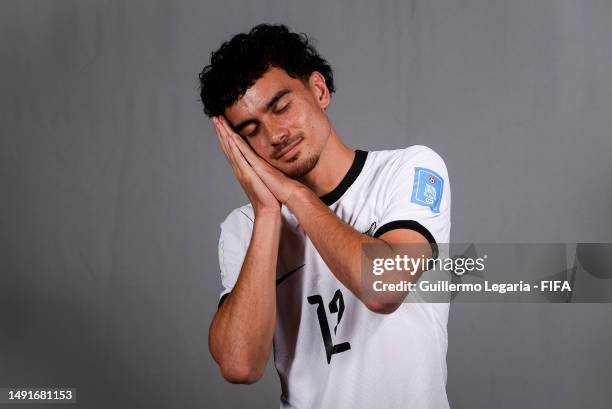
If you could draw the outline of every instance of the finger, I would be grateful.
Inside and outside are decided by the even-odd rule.
[[[216,122],[218,130],[218,135],[219,143],[222,145],[227,158],[231,165],[235,168],[237,164],[235,155],[233,154],[229,143],[230,141],[227,136],[227,132],[217,117]]]
[[[215,117],[211,117],[211,122],[213,125],[217,140],[221,149],[226,156],[227,156],[228,152],[224,143],[222,140],[218,123],[218,121]]]
[[[269,180],[269,177],[276,178],[283,174],[279,170],[275,168],[254,152],[252,148],[243,140],[238,135],[234,135],[231,137],[246,160],[258,175],[265,181]]]
[[[232,152],[227,139],[224,135],[225,133],[220,124],[218,118],[214,118],[213,121],[219,144],[235,174],[239,179],[242,177],[242,173],[235,160],[235,156]]]
[[[250,173],[254,173],[254,169],[251,166],[247,161],[238,147],[235,142],[235,139],[231,138],[227,141],[230,147],[231,154],[236,165],[245,175]]]
[[[240,153],[236,154],[236,147],[231,145],[231,140],[230,136],[232,131],[228,129],[228,127],[223,121],[223,117],[217,117],[217,124],[219,128],[220,132],[220,138],[226,149],[228,154],[228,159],[237,174],[244,175],[245,167],[240,162],[245,160]]]
[[[228,139],[232,139],[233,140],[244,157],[251,166],[258,168],[262,166],[264,162],[252,149],[242,138],[242,137],[232,130],[228,122],[225,118],[221,118],[220,121],[222,127],[223,127]]]
[[[245,144],[240,135],[236,134],[230,126],[228,121],[223,117],[218,117],[218,124],[221,130],[222,138],[228,147],[229,151],[230,141],[233,141],[233,146],[234,144],[238,150],[238,154],[233,157],[238,162],[245,160],[245,157],[240,146],[236,146],[239,143]]]
[[[230,139],[232,135],[237,135],[224,117],[219,117],[218,119],[218,123],[224,137],[226,141]]]
[[[230,136],[234,141],[238,148],[244,156],[249,163],[253,166],[260,166],[263,161],[259,156],[255,154],[251,147],[240,137],[234,134]]]
[[[213,122],[219,143],[223,151],[229,159],[229,146],[227,142],[227,139],[225,135],[225,131],[220,122],[217,116],[213,120]]]

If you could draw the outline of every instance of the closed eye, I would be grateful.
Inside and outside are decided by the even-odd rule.
[[[279,114],[284,112],[289,108],[290,104],[291,103],[287,103],[281,108],[274,111],[275,114]]]
[[[259,125],[256,125],[252,131],[246,134],[246,137],[253,137],[258,133],[259,129]]]

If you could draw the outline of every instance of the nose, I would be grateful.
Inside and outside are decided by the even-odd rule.
[[[274,146],[283,145],[281,144],[285,143],[289,136],[288,128],[281,123],[272,121],[267,125],[268,136],[270,144]]]

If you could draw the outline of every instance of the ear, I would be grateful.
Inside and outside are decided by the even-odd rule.
[[[330,102],[331,97],[323,75],[317,71],[313,71],[310,76],[309,81],[309,85],[319,105],[322,109],[326,109]]]

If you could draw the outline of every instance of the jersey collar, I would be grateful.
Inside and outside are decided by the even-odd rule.
[[[330,192],[320,197],[320,199],[325,205],[329,206],[335,203],[344,194],[357,178],[362,170],[366,161],[368,151],[355,150],[355,156],[352,164],[345,176],[337,186]]]

